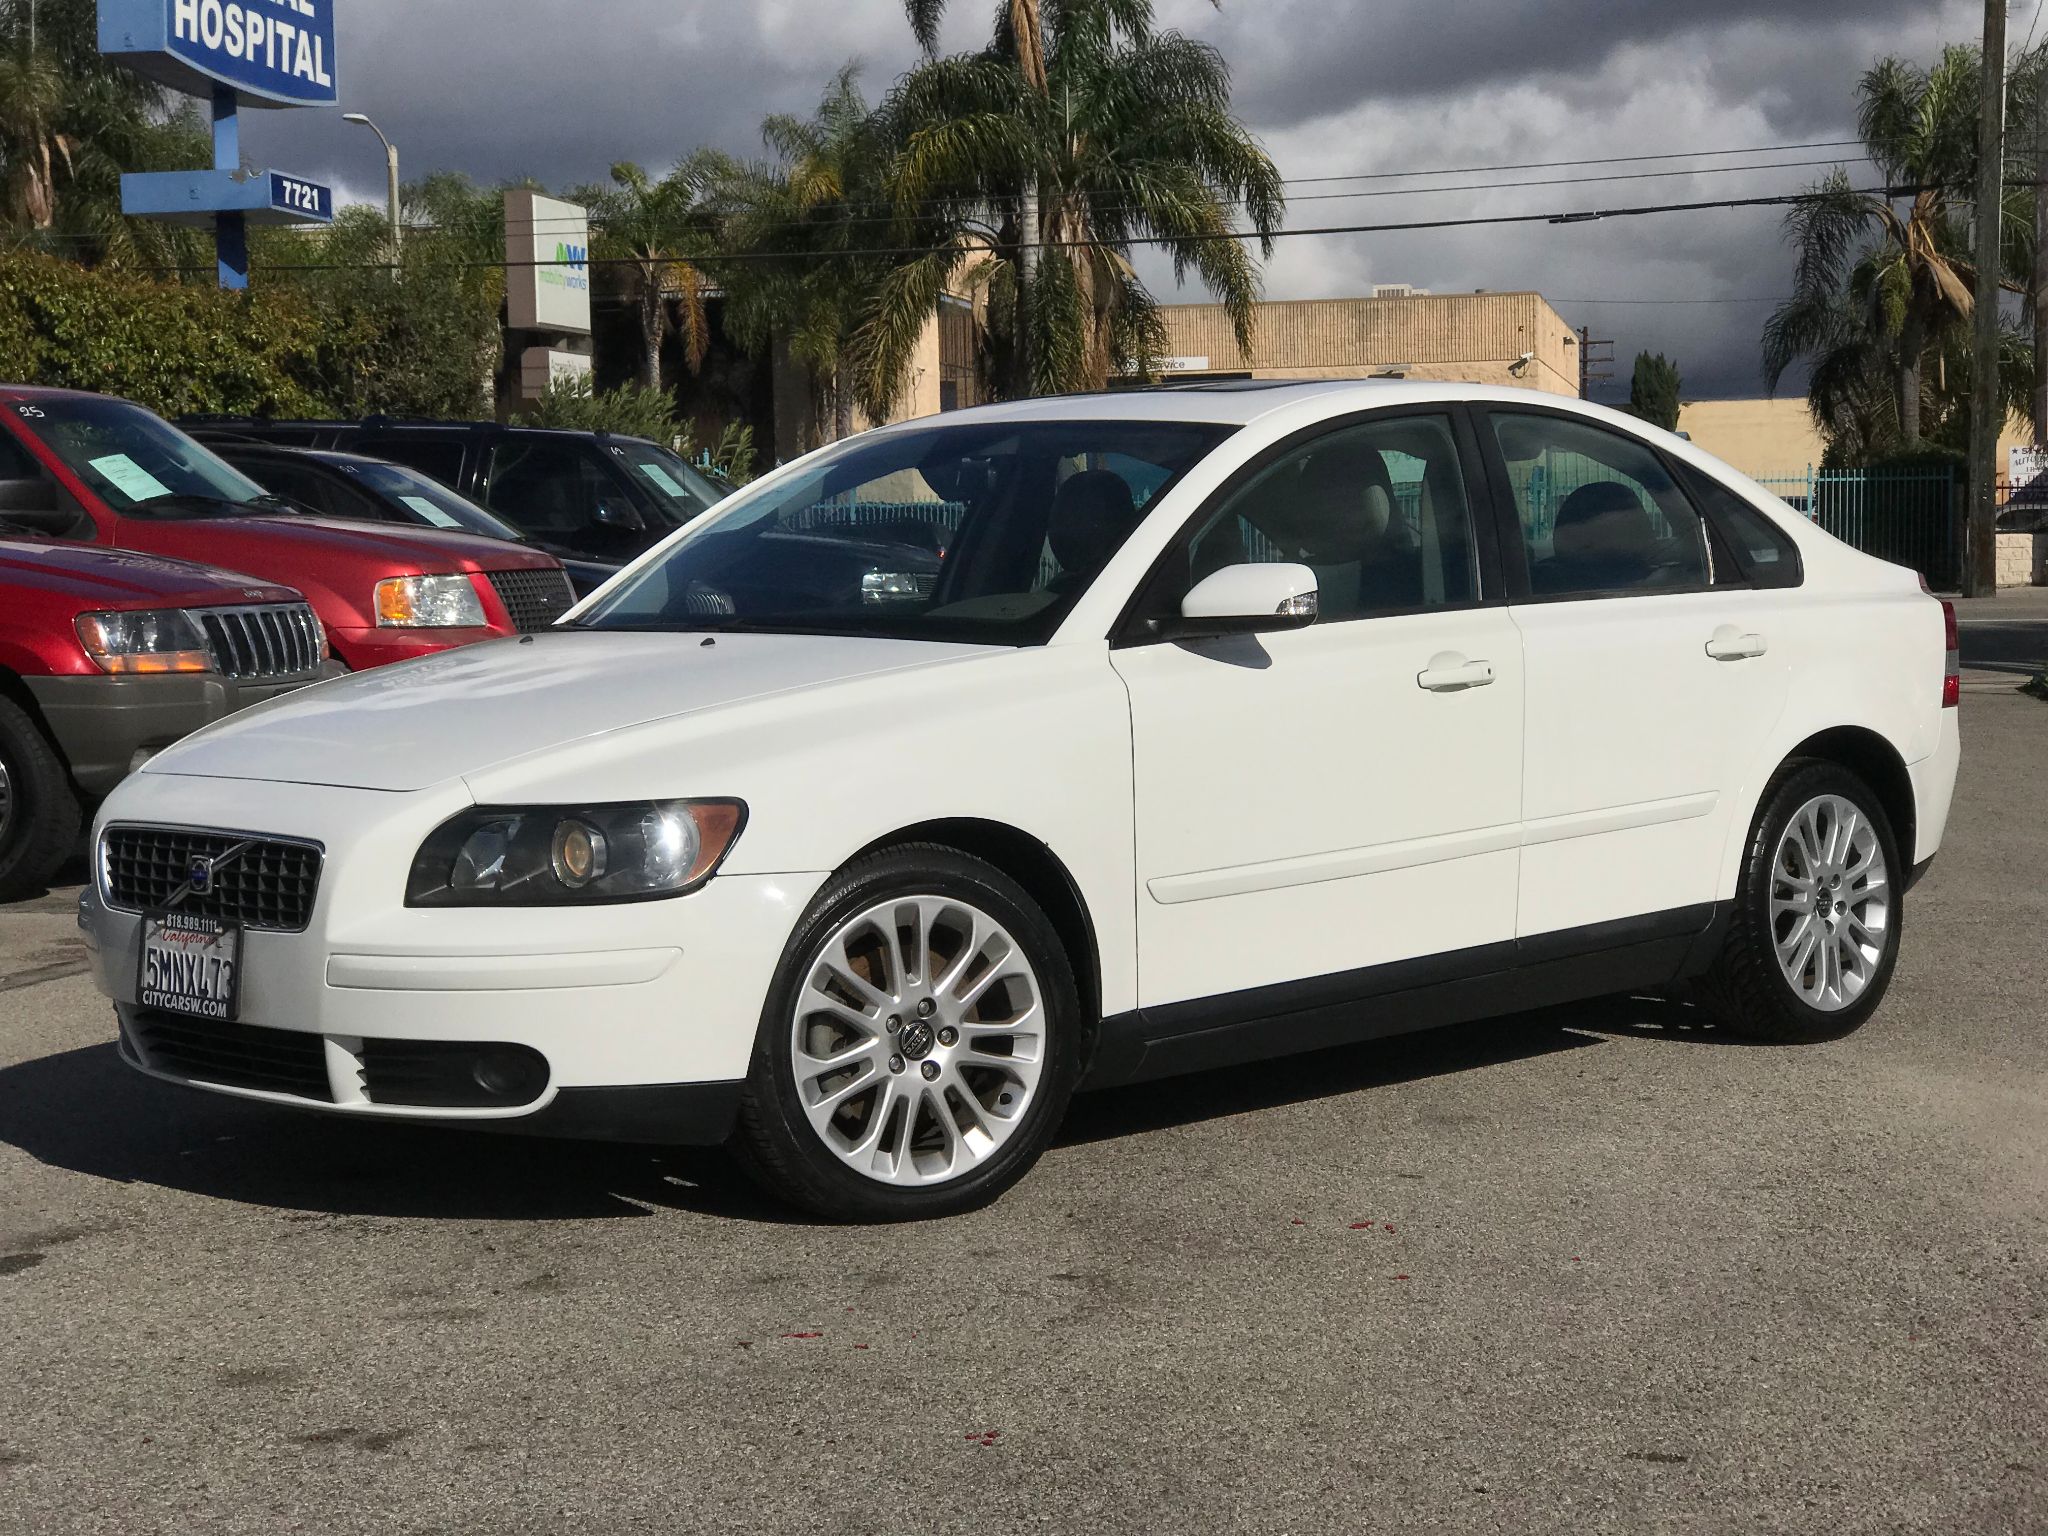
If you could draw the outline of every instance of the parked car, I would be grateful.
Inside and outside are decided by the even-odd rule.
[[[299,592],[229,573],[156,556],[57,544],[21,537],[0,518],[0,902],[38,893],[79,844],[82,806],[95,803],[149,756],[208,723],[342,670],[328,659],[321,624]]]
[[[1606,993],[1695,983],[1735,1032],[1770,1041],[1819,1041],[1863,1024],[1893,976],[1907,891],[1940,848],[1959,757],[1954,617],[1906,571],[1847,548],[1702,451],[1614,411],[1538,394],[1448,383],[1220,387],[1021,402],[893,426],[838,444],[759,481],[532,644],[477,647],[289,701],[158,755],[104,806],[83,923],[130,1062],[153,1076],[365,1120],[455,1122],[734,1145],[789,1199],[838,1219],[938,1215],[993,1197],[1038,1158],[1077,1087],[1128,1083]],[[820,510],[883,500],[945,509],[945,552],[930,588],[880,601]]]
[[[546,429],[496,423],[415,422],[373,418],[360,422],[295,422],[212,417],[191,419],[186,425],[284,445],[348,451],[402,464],[427,475],[498,515],[536,543],[584,559],[617,565],[625,563],[705,512],[730,492],[667,449],[644,439],[607,433]]]
[[[573,599],[567,576],[555,558],[497,540],[400,526],[377,527],[304,517],[170,424],[130,402],[88,393],[0,385],[0,515],[51,537],[156,553],[235,570],[300,589],[322,620],[335,655],[354,670],[543,627],[565,612]]]
[[[397,524],[462,532],[526,545],[560,558],[577,597],[588,595],[621,568],[618,563],[581,559],[573,551],[534,539],[430,477],[402,465],[357,454],[274,445],[204,428],[193,431],[194,437],[243,474],[307,512],[348,521]]]

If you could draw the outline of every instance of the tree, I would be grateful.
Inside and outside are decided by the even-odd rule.
[[[1930,412],[1946,423],[1949,377],[1959,344],[1966,378],[1974,269],[1968,253],[1969,190],[1975,174],[1979,72],[1977,50],[1951,45],[1930,69],[1889,56],[1866,71],[1859,89],[1858,130],[1878,174],[1899,196],[1855,191],[1845,169],[1837,167],[1786,215],[1785,232],[1797,252],[1792,296],[1769,317],[1763,337],[1764,376],[1770,389],[1801,360],[1810,365],[1809,403],[1817,422],[1827,434],[1860,437],[1874,452],[1909,446],[1930,435]],[[2002,282],[2014,292],[2026,292],[2024,273],[2031,258],[2032,190],[2009,177]],[[2039,88],[2039,53],[2014,71],[2015,102]]]
[[[728,166],[718,185],[729,244],[745,255],[719,271],[727,295],[726,328],[742,346],[758,351],[779,343],[809,378],[811,397],[840,439],[854,432],[856,407],[878,420],[888,416],[906,382],[905,371],[873,346],[897,271],[914,262],[919,251],[947,249],[954,234],[949,224],[914,211],[899,218],[888,181],[891,151],[848,66],[834,79],[811,118],[777,115],[764,123],[763,139],[778,158],[772,165]]]
[[[639,317],[642,352],[639,380],[644,388],[660,388],[662,344],[679,329],[692,373],[701,365],[710,337],[704,302],[706,279],[698,262],[716,246],[716,223],[703,195],[710,176],[725,163],[720,156],[700,154],[681,163],[657,182],[634,162],[613,165],[610,189],[583,189],[574,195],[591,206],[594,255],[614,266]],[[668,301],[677,300],[674,316]]]
[[[200,235],[156,222],[126,219],[120,212],[121,172],[156,170],[207,163],[207,139],[193,105],[99,56],[93,0],[0,0],[0,222],[18,241],[89,263],[111,260],[161,267],[191,266],[206,256]]]
[[[1632,376],[1629,408],[1634,415],[1671,431],[1677,430],[1680,412],[1681,379],[1677,367],[1660,353],[1639,352],[1635,359]]]
[[[1197,273],[1230,311],[1240,348],[1249,348],[1259,285],[1258,262],[1234,229],[1233,209],[1240,209],[1265,255],[1284,210],[1284,184],[1262,148],[1230,111],[1229,69],[1215,49],[1153,26],[1152,0],[1005,0],[991,45],[976,54],[940,58],[935,51],[942,0],[907,0],[907,11],[927,57],[893,89],[878,115],[895,150],[893,177],[900,212],[945,210],[954,238],[899,270],[873,328],[871,347],[883,370],[902,364],[940,292],[969,267],[990,289],[989,339],[1001,388],[1016,395],[1101,386],[1113,370],[1148,370],[1164,341],[1156,303],[1136,274],[1129,251],[1140,238],[1163,243],[1179,280]]]

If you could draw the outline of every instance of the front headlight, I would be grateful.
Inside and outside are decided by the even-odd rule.
[[[626,902],[676,896],[698,888],[713,875],[745,826],[745,804],[724,798],[580,806],[480,807],[453,818],[430,835],[414,860],[406,895],[407,906],[530,906]]]
[[[92,660],[105,672],[121,675],[205,672],[215,670],[211,651],[197,621],[185,610],[165,610],[89,613],[78,616],[74,624],[81,643]]]
[[[419,628],[481,628],[487,624],[480,598],[470,578],[464,575],[422,575],[389,578],[378,583],[375,596],[378,627]]]

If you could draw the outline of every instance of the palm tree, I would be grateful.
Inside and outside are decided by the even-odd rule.
[[[1931,68],[1885,57],[1864,74],[1860,87],[1858,130],[1879,176],[1902,196],[1854,191],[1847,171],[1837,166],[1785,219],[1786,234],[1797,253],[1792,295],[1768,319],[1763,338],[1764,376],[1771,389],[1802,358],[1811,364],[1809,403],[1820,426],[1856,438],[1870,448],[1918,442],[1928,426],[1929,361],[1942,367],[1970,328],[1975,270],[1969,256],[1968,192],[1975,178],[1979,77],[1978,52],[1951,45]],[[2032,225],[2032,192],[2009,182],[2004,287],[2024,293]],[[2015,71],[2015,86],[2031,93],[2039,57]],[[1873,389],[1874,372],[1888,383],[1883,392]]]
[[[926,60],[898,83],[878,115],[895,151],[893,174],[898,212],[950,221],[956,238],[898,270],[868,343],[882,371],[901,364],[939,292],[969,268],[991,291],[990,338],[1005,387],[1015,394],[1101,386],[1114,369],[1149,369],[1163,338],[1156,303],[1137,277],[1128,255],[1134,241],[1157,240],[1168,250],[1178,281],[1193,270],[1230,311],[1241,348],[1249,348],[1259,284],[1257,261],[1236,234],[1231,210],[1240,206],[1265,255],[1284,212],[1284,186],[1271,160],[1230,111],[1228,67],[1216,50],[1171,31],[1154,30],[1152,0],[1005,0],[990,47],[977,54],[941,58],[935,52],[942,0],[905,0]]]
[[[55,125],[65,103],[66,81],[54,58],[45,51],[31,50],[24,36],[17,46],[0,55],[0,162],[5,168],[4,192],[6,221],[13,226],[38,231],[48,230],[55,219],[58,174],[72,175],[77,142]]]
[[[901,258],[886,249],[900,241],[945,242],[945,226],[895,218],[887,182],[890,152],[848,66],[834,79],[811,118],[775,115],[763,124],[763,139],[778,158],[772,166],[730,166],[718,194],[729,244],[746,255],[720,269],[727,329],[750,350],[777,343],[807,373],[813,400],[831,420],[835,439],[852,434],[857,407],[876,420],[887,417],[905,382],[903,370],[877,372],[864,338]]]
[[[594,256],[615,264],[638,315],[642,347],[640,382],[646,388],[661,387],[661,347],[669,335],[681,332],[688,367],[694,372],[701,366],[710,339],[705,304],[706,277],[698,264],[716,244],[716,224],[703,192],[721,158],[700,154],[682,162],[657,182],[632,161],[612,166],[610,189],[586,189],[577,195],[591,205]],[[672,314],[669,300],[678,301]]]

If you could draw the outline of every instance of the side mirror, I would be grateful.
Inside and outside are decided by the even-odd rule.
[[[629,503],[612,500],[604,500],[599,502],[596,512],[596,522],[603,527],[634,533],[645,532],[645,523],[640,511]]]
[[[1314,623],[1318,613],[1318,581],[1312,569],[1299,563],[1249,563],[1227,566],[1202,580],[1185,596],[1181,608],[1183,636],[1263,633],[1299,629]]]

